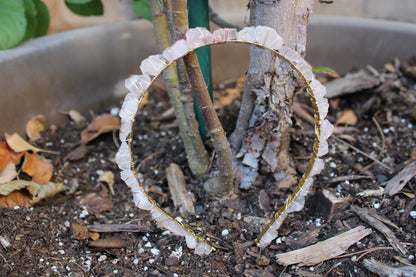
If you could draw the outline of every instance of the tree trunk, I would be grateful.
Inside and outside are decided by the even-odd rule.
[[[270,51],[251,46],[250,55],[250,64],[246,75],[242,103],[236,127],[230,139],[235,159],[234,164],[241,181],[240,187],[247,188],[254,182],[259,173],[264,174],[273,173],[278,185],[289,186],[297,182],[297,178],[292,159],[289,154],[290,137],[289,133],[292,123],[292,105],[296,90],[300,88],[297,81],[297,77],[287,64],[273,56]],[[303,57],[305,53],[307,21],[312,10],[313,0],[250,0],[249,4],[250,12],[250,25],[264,25],[274,28],[283,39],[285,44],[299,52]]]

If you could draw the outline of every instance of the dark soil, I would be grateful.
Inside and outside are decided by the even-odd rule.
[[[262,251],[252,243],[266,222],[283,203],[292,190],[278,188],[272,177],[265,176],[249,190],[235,189],[235,195],[224,201],[211,202],[201,189],[202,184],[193,178],[187,165],[186,158],[176,124],[172,119],[154,120],[170,107],[166,94],[162,91],[151,93],[146,105],[136,118],[134,137],[134,153],[147,187],[154,188],[150,194],[163,207],[175,215],[179,215],[170,198],[165,172],[170,163],[177,163],[183,170],[189,188],[195,197],[195,214],[185,220],[197,232],[208,238],[219,249],[206,257],[197,256],[187,248],[184,239],[171,235],[156,227],[149,214],[135,208],[129,188],[120,179],[114,157],[118,147],[117,133],[101,135],[87,145],[87,153],[77,161],[63,160],[74,149],[86,125],[72,122],[46,132],[37,146],[59,151],[60,155],[44,155],[54,161],[54,182],[62,182],[72,189],[71,193],[62,193],[34,207],[23,207],[14,209],[0,208],[0,234],[11,243],[9,247],[0,249],[0,276],[257,276],[373,276],[361,263],[369,257],[392,266],[404,261],[415,265],[416,245],[416,218],[409,215],[409,211],[415,210],[416,183],[412,179],[400,193],[392,197],[380,196],[361,197],[356,194],[367,189],[378,189],[382,183],[392,177],[409,161],[416,158],[416,112],[416,79],[407,78],[395,65],[390,65],[394,72],[384,72],[385,82],[376,88],[331,100],[330,121],[335,122],[342,112],[351,109],[359,119],[355,126],[335,135],[390,167],[392,171],[376,163],[369,167],[374,162],[338,140],[330,139],[330,153],[325,157],[326,167],[316,180],[305,209],[288,217],[279,231],[279,238]],[[275,255],[304,247],[335,236],[360,225],[373,228],[364,222],[350,209],[351,205],[367,208],[398,226],[398,229],[389,226],[408,251],[406,256],[392,249],[385,236],[374,229],[371,234],[349,248],[343,257],[331,259],[314,266],[300,267],[296,265],[285,267],[278,264]],[[100,233],[100,238],[118,238],[127,243],[124,248],[91,248],[88,239],[76,239],[71,226],[75,223],[85,226],[96,224],[140,224],[145,232]],[[300,118],[296,118],[291,148],[300,174],[305,170],[312,147],[313,137],[312,126]],[[332,219],[328,221],[328,211],[313,209],[318,190],[327,189],[336,196],[351,199],[345,209],[332,215]],[[108,211],[100,212],[88,210],[80,204],[80,198],[92,192],[110,199],[114,206]],[[230,134],[237,116],[239,99],[232,104],[218,110],[226,130]],[[110,195],[106,184],[97,183],[100,172],[108,170],[115,173],[115,195]],[[310,106],[306,97],[300,95],[298,100]],[[378,247],[389,247],[366,252],[353,253]],[[363,179],[353,180],[352,175],[366,175]],[[217,95],[223,95],[226,90],[218,88]],[[380,125],[384,140],[377,126],[375,121]],[[336,177],[345,177],[337,182]]]

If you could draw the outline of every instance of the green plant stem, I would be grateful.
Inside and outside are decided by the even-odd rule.
[[[195,176],[199,178],[203,178],[207,172],[209,164],[209,159],[201,140],[195,139],[195,132],[197,135],[197,126],[188,126],[181,98],[181,94],[178,88],[179,81],[175,65],[170,65],[163,73],[164,80],[166,84],[170,100],[174,109],[181,135],[187,155],[189,167]],[[166,15],[163,13],[159,0],[151,0],[151,6],[155,37],[160,52],[171,45]],[[187,110],[187,117],[193,118],[193,114],[189,114]],[[193,131],[191,127],[196,128]]]
[[[203,27],[209,30],[209,9],[208,0],[188,0],[187,3],[189,23],[189,28],[199,27]],[[203,48],[195,50],[196,52],[205,83],[207,84],[208,88],[207,88],[212,101],[212,83],[211,60],[211,50],[209,46]],[[199,128],[201,135],[204,140],[208,140],[207,133],[207,129],[204,122],[201,112],[197,105],[196,101],[194,101],[195,109],[196,116],[199,123]]]
[[[210,161],[201,136],[198,130],[199,125],[196,117],[195,116],[194,103],[192,89],[189,78],[187,74],[186,67],[183,59],[176,60],[176,65],[179,82],[179,86],[181,93],[181,98],[186,119],[189,130],[188,134],[192,139],[198,154],[201,153],[200,157],[206,167],[207,172],[208,170]],[[176,41],[185,38],[185,34],[188,28],[188,21],[186,7],[186,0],[168,0],[172,8],[171,18],[167,20],[171,23],[171,28],[170,28],[172,40]]]
[[[230,147],[221,124],[214,108],[201,72],[196,54],[194,53],[189,53],[184,59],[195,96],[197,102],[200,109],[210,136],[217,154],[217,164],[219,172],[219,177],[208,180],[205,184],[205,189],[211,193],[218,197],[226,196],[231,192],[233,185],[232,155]]]

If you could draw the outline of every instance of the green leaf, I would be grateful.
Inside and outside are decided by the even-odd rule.
[[[151,22],[152,22],[152,14],[151,9],[150,0],[133,0],[133,12],[137,15]]]
[[[338,73],[333,69],[328,67],[320,66],[318,67],[314,67],[313,66],[312,71],[316,73],[321,73],[326,74],[332,76],[336,78],[339,77]]]
[[[87,2],[84,4],[75,4],[71,3],[77,0],[65,0],[65,3],[68,8],[74,13],[83,16],[103,15],[104,11],[103,6],[101,0],[91,0]]]
[[[37,13],[37,25],[35,30],[34,31],[34,37],[38,37],[41,36],[46,35],[49,28],[50,20],[49,11],[47,6],[40,0],[34,0],[34,4],[36,5]]]
[[[0,0],[0,49],[5,49],[13,47],[20,43],[24,39],[27,24],[25,14],[25,9],[24,5],[23,0]]]
[[[23,0],[24,5],[25,9],[25,14],[27,23],[26,28],[25,34],[23,40],[24,41],[25,41],[33,37],[37,24],[37,12],[36,7],[33,1],[31,0]]]
[[[332,72],[332,73],[336,72],[336,71],[328,67],[320,66],[316,67],[313,67],[312,70],[314,72]]]

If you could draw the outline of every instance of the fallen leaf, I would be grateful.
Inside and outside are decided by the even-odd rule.
[[[2,183],[9,182],[14,179],[17,175],[16,169],[14,164],[13,162],[9,162],[5,168],[0,172],[0,184]]]
[[[79,205],[84,206],[88,209],[87,210],[95,214],[99,214],[103,212],[111,210],[112,207],[113,209],[113,203],[110,199],[106,198],[104,198],[95,193],[88,193],[87,195],[81,196],[77,198]]]
[[[21,207],[26,206],[26,204],[30,202],[31,198],[31,197],[27,192],[21,191],[14,191],[5,196],[0,196],[0,207],[4,207],[13,208],[17,206]]]
[[[239,98],[242,92],[242,89],[240,88],[227,88],[226,91],[227,92],[226,95],[220,97],[218,100],[221,106],[226,106],[231,104],[235,99]]]
[[[114,184],[114,173],[110,171],[104,171],[99,177],[98,182],[108,183],[106,184],[108,185],[111,195],[113,195],[115,194],[113,186]]]
[[[30,144],[23,139],[19,134],[15,133],[12,135],[7,134],[9,133],[5,133],[6,142],[11,149],[16,152],[20,152],[33,151],[34,153],[41,152],[49,153],[54,154],[59,154],[59,152],[48,150],[38,148]]]
[[[37,155],[26,152],[25,155],[25,159],[22,167],[22,171],[32,177],[32,181],[42,185],[48,183],[52,177],[53,167],[52,163],[48,162],[48,161],[41,158]]]
[[[88,227],[87,226],[83,226],[79,224],[75,223],[72,223],[71,225],[71,229],[73,237],[78,240],[85,240],[90,239],[95,240],[99,239],[99,233],[95,232],[90,232]]]
[[[354,126],[357,122],[357,118],[355,114],[352,110],[348,110],[344,112],[336,122],[335,125],[339,125],[342,124]]]
[[[9,162],[13,162],[16,165],[20,163],[21,157],[22,157],[24,153],[22,152],[17,153],[12,150],[7,144],[6,142],[2,141],[0,143],[0,171],[1,171],[7,166]]]
[[[338,73],[334,70],[332,68],[320,66],[318,67],[311,68],[314,73],[317,73],[326,74],[335,78],[336,78],[340,77]]]
[[[88,149],[86,145],[84,144],[80,144],[78,147],[73,150],[66,156],[65,156],[64,160],[68,160],[73,161],[79,160],[85,157],[86,154]]]
[[[40,185],[36,183],[31,181],[16,180],[6,183],[0,184],[0,196],[0,202],[0,206],[8,206],[11,208],[18,206],[33,205],[44,199],[52,196],[66,189],[66,188],[63,184],[50,182],[44,185]],[[15,205],[10,205],[8,204],[14,201]],[[20,190],[26,190],[29,194],[28,194]]]
[[[104,239],[101,239],[94,241],[89,242],[88,246],[90,247],[101,248],[125,248],[127,245],[126,241],[123,240],[119,238],[108,238]]]
[[[81,132],[81,138],[82,142],[87,143],[102,134],[108,132],[110,132],[114,130],[118,130],[120,127],[120,123],[117,117],[110,114],[105,114],[96,118],[88,125],[87,129]]]
[[[35,141],[42,137],[40,133],[45,130],[45,118],[43,115],[39,115],[29,121],[26,125],[26,133],[30,140],[31,141]]]
[[[61,113],[69,116],[71,120],[72,120],[77,123],[80,123],[86,121],[86,118],[77,111],[75,110],[71,110],[67,111],[61,111]]]

